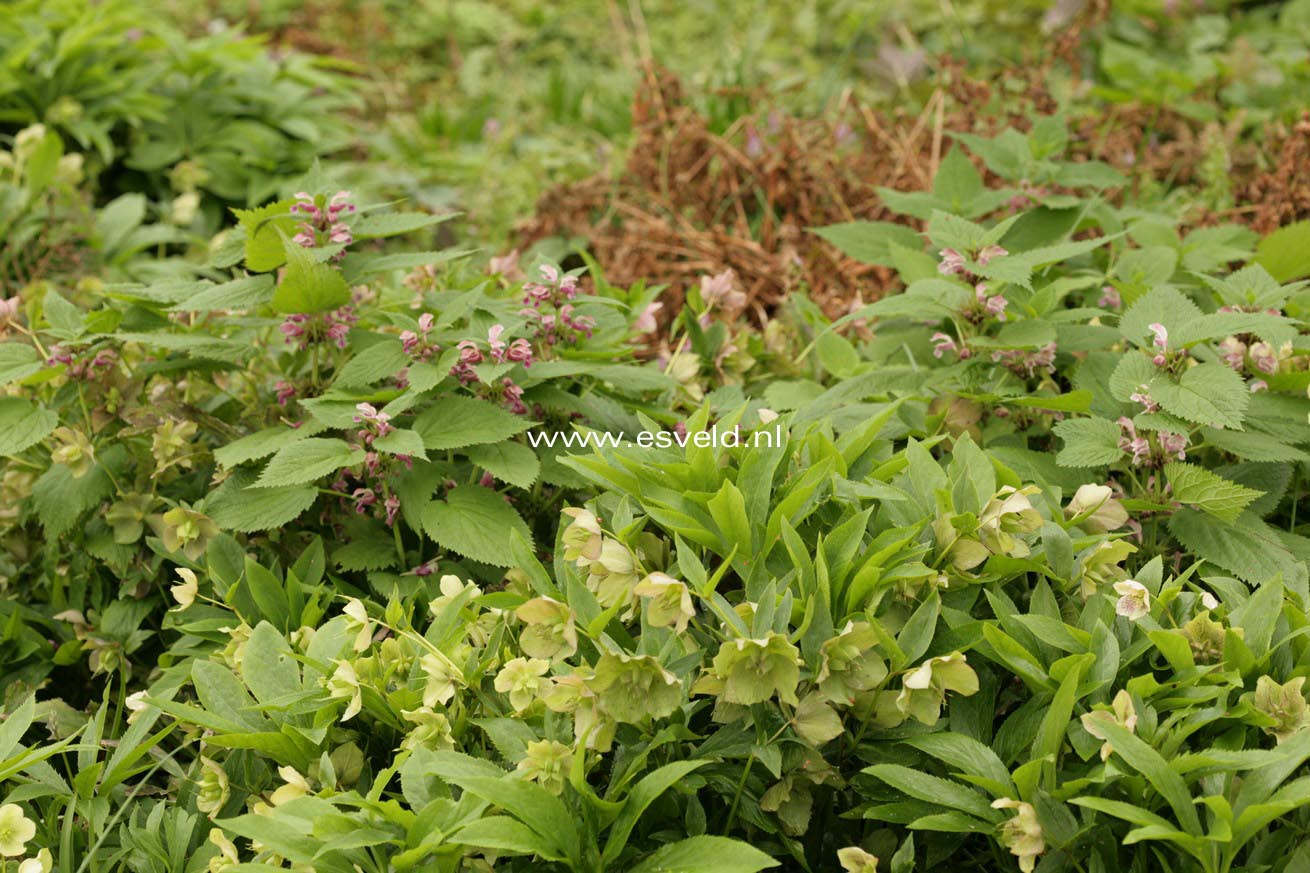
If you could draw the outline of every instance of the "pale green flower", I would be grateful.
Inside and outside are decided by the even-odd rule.
[[[359,713],[362,707],[362,689],[354,665],[347,660],[337,660],[333,662],[336,666],[335,670],[325,682],[330,698],[349,700],[348,705],[341,718],[342,722],[349,720]]]
[[[998,809],[1012,809],[1017,812],[1013,817],[1000,824],[1000,843],[1018,858],[1020,869],[1026,873],[1032,873],[1038,856],[1047,851],[1043,832],[1037,819],[1034,807],[1030,804],[1008,798],[993,800],[992,807]]]
[[[647,599],[647,619],[652,626],[657,627],[673,626],[676,633],[681,634],[695,613],[690,592],[686,584],[663,573],[657,572],[650,574],[634,588],[634,594]]]
[[[1310,708],[1302,690],[1307,678],[1301,675],[1281,685],[1267,674],[1258,679],[1256,689],[1252,697],[1252,704],[1256,710],[1273,720],[1274,724],[1264,728],[1265,732],[1273,735],[1280,744],[1310,724]]]
[[[814,692],[803,698],[797,707],[792,722],[793,727],[798,735],[807,742],[817,747],[842,734],[844,730],[841,718],[824,699],[824,695],[818,692]]]
[[[1150,614],[1150,593],[1148,589],[1137,581],[1129,579],[1117,583],[1113,586],[1113,590],[1120,595],[1116,603],[1116,613],[1134,622]]]
[[[436,712],[425,706],[417,710],[402,710],[401,714],[404,719],[416,725],[406,736],[401,744],[401,750],[411,750],[420,747],[436,750],[447,750],[455,748],[455,742],[449,720],[445,714]]]
[[[588,684],[597,697],[601,709],[618,722],[637,724],[651,718],[662,718],[673,712],[683,699],[681,684],[676,676],[663,667],[655,657],[629,655],[621,653],[607,653],[596,663],[594,675]]]
[[[362,652],[371,645],[373,634],[373,624],[368,615],[367,610],[363,603],[355,598],[349,598],[343,610],[346,620],[347,630],[356,633],[352,648],[356,652]]]
[[[273,792],[269,801],[272,806],[278,806],[291,800],[314,793],[313,789],[307,778],[298,772],[294,767],[282,766],[276,770],[285,783]]]
[[[430,652],[419,658],[419,666],[424,675],[423,702],[424,707],[431,707],[438,703],[445,705],[455,696],[457,686],[464,683],[462,671],[446,656],[438,652]]]
[[[47,848],[41,848],[35,857],[26,859],[19,863],[16,873],[50,873],[53,869],[53,857],[51,851]]]
[[[847,873],[877,873],[879,858],[856,846],[851,846],[838,850],[837,856],[843,870]]]
[[[622,604],[634,605],[637,600],[633,590],[640,578],[635,558],[627,547],[617,540],[605,539],[597,559],[589,564],[590,573],[586,581],[587,587],[595,594],[600,605],[606,609]]]
[[[193,443],[198,429],[195,422],[187,420],[181,421],[168,417],[157,427],[152,437],[152,456],[156,463],[156,475],[171,466],[190,467],[193,463],[193,453],[189,451]]]
[[[574,520],[562,531],[561,540],[564,547],[563,556],[565,560],[575,562],[579,568],[584,569],[600,557],[602,545],[602,532],[599,521],[592,512],[581,508],[566,508],[562,512]]]
[[[527,659],[520,657],[507,662],[498,673],[494,681],[494,686],[497,691],[508,694],[510,702],[517,712],[522,712],[532,705],[541,690],[549,686],[549,680],[543,680],[550,668],[550,662],[543,659]]]
[[[1187,640],[1195,661],[1201,664],[1214,664],[1222,660],[1226,636],[1224,625],[1210,617],[1209,612],[1202,612],[1195,616],[1179,629]],[[1242,629],[1238,628],[1234,631],[1240,635]]]
[[[877,642],[877,636],[868,622],[847,622],[841,633],[824,642],[820,647],[821,663],[816,679],[823,694],[833,702],[850,704],[858,694],[872,690],[886,677],[888,671],[884,662],[873,649]]]
[[[1125,540],[1103,540],[1081,554],[1075,565],[1073,581],[1079,585],[1081,596],[1085,599],[1092,597],[1104,584],[1125,579],[1128,573],[1120,565],[1128,556],[1135,552],[1136,548]]]
[[[439,581],[439,588],[441,595],[429,602],[429,611],[435,617],[439,616],[448,605],[467,590],[472,589],[474,593],[470,596],[470,600],[476,599],[481,596],[481,589],[472,582],[465,582],[453,574],[444,574]]]
[[[967,572],[985,561],[991,555],[987,548],[977,539],[966,535],[952,523],[957,516],[939,516],[931,523],[937,548],[941,554],[947,558],[955,569],[961,572]]]
[[[1107,738],[1101,725],[1106,723],[1119,725],[1130,732],[1134,732],[1138,719],[1130,694],[1122,688],[1116,695],[1109,709],[1098,709],[1080,716],[1084,727],[1091,736],[1104,741],[1100,751],[1101,761],[1107,761],[1113,750],[1111,742]]]
[[[571,770],[573,757],[571,747],[552,740],[542,740],[527,743],[526,748],[526,755],[517,765],[517,769],[524,772],[527,779],[536,782],[552,794],[560,795]]]
[[[568,605],[549,597],[542,596],[527,601],[516,610],[515,614],[526,626],[520,634],[520,646],[528,656],[550,660],[569,657],[576,652],[578,640],[573,612]]]
[[[181,584],[176,584],[170,587],[170,593],[179,605],[173,611],[185,610],[193,604],[198,592],[198,580],[194,572],[188,568],[183,567],[176,570],[177,574],[182,580]]]
[[[1085,484],[1076,491],[1065,510],[1066,517],[1075,521],[1080,527],[1095,533],[1104,533],[1116,530],[1123,526],[1129,519],[1128,513],[1121,503],[1113,498],[1113,490],[1107,485]]]
[[[599,707],[598,696],[588,685],[594,674],[588,666],[577,669],[573,674],[554,678],[551,688],[544,693],[543,700],[548,708],[557,713],[571,713],[574,717],[574,737],[579,742],[585,741],[585,748],[604,753],[610,750],[617,727],[617,722]]]
[[[1029,546],[1015,535],[1039,529],[1043,523],[1041,516],[1030,504],[1029,495],[1041,492],[1037,486],[1026,486],[1020,490],[1005,485],[984,508],[979,520],[978,534],[982,543],[991,553],[1019,558],[1026,557],[1030,554]]]
[[[163,541],[166,550],[170,552],[181,551],[190,561],[196,561],[203,555],[210,539],[218,535],[220,530],[215,523],[202,513],[180,506],[167,511],[160,516],[153,516],[148,519]]]
[[[912,717],[926,725],[933,725],[937,722],[948,691],[970,696],[977,692],[979,687],[977,674],[967,664],[965,656],[957,651],[947,655],[930,658],[904,677],[902,690],[895,700],[897,709],[904,715]]]
[[[230,795],[229,779],[223,767],[209,758],[202,756],[200,760],[201,768],[200,778],[197,784],[197,793],[196,806],[199,811],[211,816],[220,811],[227,802]]]
[[[34,838],[36,831],[36,824],[26,817],[21,807],[16,804],[8,803],[0,806],[0,857],[15,857],[24,853],[27,842]]]
[[[730,703],[749,705],[765,701],[777,694],[780,699],[794,706],[798,703],[795,692],[799,681],[799,668],[801,661],[798,650],[781,634],[772,632],[760,639],[740,639],[725,641],[713,661],[714,674],[725,683],[722,692],[723,699]]]
[[[94,447],[88,438],[81,432],[68,427],[57,427],[51,434],[59,444],[51,453],[51,463],[61,464],[69,468],[74,478],[79,479],[86,474],[94,463],[95,455]]]
[[[220,873],[238,865],[240,861],[236,847],[232,841],[227,838],[223,831],[217,828],[212,828],[208,836],[209,841],[219,849],[219,854],[210,860],[208,867],[209,873]]]

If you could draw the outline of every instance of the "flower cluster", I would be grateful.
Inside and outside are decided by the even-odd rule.
[[[1122,432],[1117,447],[1131,455],[1131,463],[1135,466],[1158,467],[1171,458],[1181,461],[1185,460],[1188,437],[1184,434],[1180,434],[1167,431],[1159,431],[1150,436],[1138,432],[1133,421],[1125,416],[1116,420]],[[1139,399],[1139,395],[1134,395],[1134,399]]]
[[[572,345],[592,336],[595,328],[595,320],[588,316],[575,315],[575,308],[572,302],[580,292],[577,277],[561,273],[554,267],[543,264],[540,268],[541,282],[525,282],[523,302],[527,306],[519,312],[533,328],[535,341],[545,346]]]
[[[1048,374],[1054,374],[1056,370],[1054,362],[1057,350],[1056,342],[1051,342],[1034,351],[1018,349],[1001,350],[991,353],[993,362],[1000,363],[1016,375],[1029,378],[1033,377],[1039,370],[1043,370]]]
[[[65,365],[64,375],[71,380],[80,381],[91,381],[106,375],[118,361],[118,356],[115,350],[108,348],[73,351],[57,344],[51,348],[46,362],[48,366]]]
[[[342,215],[355,212],[356,207],[350,202],[351,192],[338,191],[321,208],[316,198],[305,192],[296,192],[297,201],[291,208],[292,213],[303,215],[307,219],[298,225],[298,231],[293,238],[294,243],[306,248],[313,248],[322,244],[347,246],[354,240],[349,226],[341,220]],[[338,260],[344,255],[344,249],[333,257]]]
[[[311,314],[296,313],[288,315],[279,328],[288,343],[297,343],[300,349],[304,350],[321,341],[331,342],[341,349],[347,348],[349,331],[359,320],[353,305],[348,304],[327,313]]]
[[[400,335],[403,353],[413,360],[423,362],[430,360],[434,355],[440,351],[440,346],[435,343],[429,341],[428,336],[434,326],[435,318],[431,313],[423,313],[418,319],[418,331],[405,330]]]

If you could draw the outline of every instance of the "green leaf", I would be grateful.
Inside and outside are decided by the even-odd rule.
[[[1237,432],[1213,428],[1204,428],[1201,434],[1206,443],[1211,446],[1234,455],[1245,460],[1256,462],[1285,462],[1310,460],[1310,454],[1265,434],[1251,430]]]
[[[508,531],[517,532],[531,545],[532,537],[525,523],[499,492],[476,485],[462,485],[449,492],[446,501],[433,501],[423,509],[421,517],[424,531],[441,546],[477,561],[501,567],[512,566],[513,560],[504,546]]]
[[[1255,262],[1265,268],[1276,281],[1284,283],[1310,275],[1310,221],[1302,221],[1279,228],[1261,240],[1257,248]]]
[[[297,428],[284,425],[280,425],[250,434],[215,450],[213,454],[216,461],[224,468],[230,468],[246,462],[268,456],[287,446],[312,436],[324,430],[325,426],[316,421],[310,421]]]
[[[1279,573],[1291,575],[1295,561],[1272,528],[1249,513],[1241,513],[1231,524],[1197,510],[1185,509],[1173,513],[1168,520],[1169,529],[1184,547],[1196,556],[1212,563],[1249,582],[1260,582]]]
[[[170,311],[181,311],[248,310],[271,303],[274,280],[270,274],[243,277],[216,285],[210,285],[184,300],[170,307]]]
[[[912,228],[888,222],[857,221],[832,225],[811,230],[816,234],[834,245],[845,254],[863,263],[884,266],[893,266],[889,244],[894,243],[913,250],[923,250],[922,240]]]
[[[705,760],[683,760],[666,765],[648,774],[635,784],[625,799],[623,807],[610,829],[603,853],[603,860],[608,863],[618,858],[627,843],[630,833],[645,810],[662,794],[697,768],[709,763]]]
[[[286,251],[282,241],[296,233],[297,217],[289,212],[297,200],[290,199],[271,203],[254,210],[232,210],[246,234],[245,251],[247,269],[256,272],[268,272],[286,263]]]
[[[1066,419],[1055,424],[1053,430],[1064,442],[1064,446],[1056,458],[1056,463],[1063,467],[1100,467],[1117,461],[1123,453],[1118,444],[1121,434],[1119,426],[1110,420],[1097,417]]]
[[[991,748],[975,739],[961,734],[944,732],[923,735],[906,739],[905,743],[941,761],[948,766],[974,777],[987,780],[996,786],[994,793],[1013,796],[1014,787],[1008,770],[1000,758]]]
[[[1165,474],[1173,490],[1173,497],[1181,503],[1191,505],[1221,519],[1231,522],[1253,501],[1263,493],[1230,481],[1206,469],[1194,465],[1181,463],[1170,463],[1165,466]]]
[[[408,233],[450,220],[455,214],[436,215],[412,212],[373,214],[361,217],[351,225],[351,231],[354,238],[358,240],[389,237]]]
[[[50,467],[37,481],[33,487],[33,501],[46,538],[56,538],[72,528],[83,513],[114,493],[113,482],[99,465],[79,479],[74,478],[70,469],[61,463]]]
[[[1241,376],[1223,363],[1210,362],[1188,368],[1178,383],[1165,379],[1157,379],[1151,386],[1151,395],[1166,412],[1189,421],[1221,428],[1242,429],[1245,411],[1250,401],[1250,392]]]
[[[779,862],[763,852],[744,842],[724,837],[703,835],[688,838],[662,847],[629,869],[628,873],[748,873],[779,866]]]
[[[372,344],[351,358],[339,372],[334,382],[334,387],[345,388],[355,388],[371,385],[383,379],[393,377],[411,362],[405,354],[401,342],[390,336]]]
[[[292,521],[313,505],[318,495],[317,489],[309,485],[273,487],[249,487],[254,479],[253,473],[242,476],[233,475],[206,499],[205,511],[219,527],[230,531],[253,532],[278,528]]]
[[[317,480],[344,467],[354,466],[364,460],[365,452],[339,439],[310,437],[283,447],[271,458],[255,485],[256,488],[295,485],[299,485]]]
[[[513,818],[503,815],[492,815],[472,821],[453,834],[450,839],[459,844],[508,852],[537,855],[548,861],[562,861],[562,857],[551,841],[539,835],[535,831]]]
[[[905,794],[928,803],[961,811],[992,822],[998,821],[1000,817],[984,796],[964,785],[897,764],[881,764],[865,768],[863,772],[872,775]]]
[[[1185,782],[1177,772],[1170,768],[1168,761],[1157,751],[1133,733],[1119,725],[1108,721],[1102,721],[1097,727],[1104,731],[1114,754],[1121,758],[1130,768],[1144,776],[1171,807],[1179,823],[1188,834],[1199,836],[1203,834],[1198,816]]]
[[[541,464],[536,454],[528,446],[508,440],[495,443],[468,447],[467,454],[470,461],[490,473],[497,479],[520,488],[529,489],[540,474]]]
[[[15,455],[40,442],[58,426],[59,421],[57,413],[18,397],[0,397],[0,455]]]
[[[12,382],[21,380],[38,371],[44,366],[34,346],[18,343],[0,343],[0,387]]]
[[[393,541],[380,535],[363,537],[337,549],[332,554],[333,561],[342,571],[368,571],[384,569],[395,566],[399,561]]]
[[[552,856],[577,861],[581,852],[580,836],[575,821],[561,800],[537,785],[505,776],[497,778],[448,774],[438,769],[438,773],[464,790],[504,810],[522,822],[540,837],[549,848]]]
[[[280,313],[315,313],[338,308],[350,302],[350,287],[341,273],[326,264],[317,262],[309,251],[289,239],[283,241],[287,266],[280,282],[274,292],[272,302],[274,310]]]
[[[403,455],[426,460],[426,453],[422,438],[413,430],[398,428],[391,431],[384,436],[376,438],[373,444],[373,448],[380,452],[395,455]]]
[[[412,428],[421,435],[427,450],[444,450],[502,441],[514,436],[532,426],[533,422],[523,416],[517,416],[487,401],[461,396],[452,396],[439,399],[416,418]]]
[[[65,338],[74,338],[84,333],[84,316],[80,309],[53,290],[48,290],[43,298],[43,310],[45,318],[52,328]]]

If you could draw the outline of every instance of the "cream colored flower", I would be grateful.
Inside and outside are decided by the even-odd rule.
[[[858,846],[850,846],[838,850],[837,856],[843,870],[849,873],[877,873],[879,859]]]
[[[649,575],[633,588],[633,593],[648,600],[647,615],[650,624],[655,627],[664,627],[673,626],[676,633],[682,633],[695,613],[690,592],[686,584],[663,573],[656,572]]]
[[[36,824],[27,818],[19,804],[8,803],[0,806],[0,857],[14,857],[24,853],[26,845],[36,834]]]
[[[1116,613],[1132,621],[1136,621],[1148,615],[1150,611],[1150,594],[1148,589],[1137,581],[1129,579],[1117,583],[1113,586],[1115,593],[1120,595],[1116,603]]]
[[[347,619],[347,625],[350,630],[357,632],[352,646],[355,652],[361,652],[368,648],[372,640],[373,632],[373,626],[363,602],[355,598],[350,598],[343,611]]]
[[[35,857],[24,860],[18,866],[17,873],[50,873],[53,869],[53,858],[49,848],[41,848]]]
[[[336,668],[325,684],[331,698],[336,699],[345,699],[349,701],[348,705],[341,718],[343,722],[352,718],[362,710],[362,690],[353,664],[345,660],[335,660]]]
[[[517,712],[521,712],[529,707],[536,699],[539,691],[545,690],[549,685],[549,680],[543,679],[550,668],[550,662],[543,659],[527,659],[520,657],[507,662],[495,677],[494,686],[497,691],[508,694],[511,704]]]
[[[1112,498],[1113,492],[1109,485],[1085,484],[1078,489],[1065,510],[1066,517],[1073,519],[1084,516],[1078,523],[1084,528],[1093,532],[1103,533],[1116,530],[1124,525],[1130,517],[1120,502]]]
[[[431,707],[439,703],[445,705],[455,696],[457,685],[463,684],[463,676],[461,670],[447,657],[437,651],[422,656],[419,661],[419,665],[424,675],[423,702],[424,707]]]
[[[1083,726],[1091,736],[1104,741],[1100,751],[1101,761],[1108,759],[1113,750],[1101,725],[1108,723],[1118,725],[1133,733],[1138,720],[1130,693],[1121,689],[1116,695],[1109,710],[1097,710],[1084,714],[1081,718]]]
[[[211,816],[221,810],[227,804],[230,794],[229,779],[223,767],[211,759],[201,756],[201,774],[197,784],[197,793],[196,806],[199,811]]]
[[[198,593],[198,580],[194,572],[188,568],[178,568],[176,572],[183,582],[171,586],[170,593],[178,604],[174,611],[181,611],[190,607],[194,602]]]
[[[453,574],[444,574],[439,581],[440,596],[429,602],[429,611],[435,617],[444,611],[445,607],[467,590],[472,589],[473,593],[469,599],[475,599],[481,595],[481,589],[475,584],[471,582],[465,582]]]
[[[1036,858],[1046,851],[1043,832],[1037,819],[1034,807],[1028,803],[1002,797],[991,804],[994,809],[1012,809],[1016,811],[1015,816],[1000,824],[1000,842],[1018,858],[1020,869],[1026,873],[1032,873],[1036,863]]]
[[[239,864],[239,856],[235,845],[219,828],[212,828],[208,836],[209,841],[219,849],[219,854],[210,860],[208,867],[209,873],[220,873]]]

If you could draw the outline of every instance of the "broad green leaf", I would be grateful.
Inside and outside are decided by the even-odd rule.
[[[0,343],[0,386],[23,379],[43,368],[43,364],[34,346],[18,343]]]
[[[254,487],[259,488],[305,484],[319,479],[344,467],[354,466],[364,460],[365,452],[339,439],[311,437],[283,446],[269,461]]]
[[[862,771],[873,776],[911,797],[933,804],[950,808],[993,822],[1000,820],[1000,814],[990,806],[990,802],[982,795],[972,789],[954,781],[943,779],[899,764],[880,764],[866,768]]]
[[[629,873],[755,873],[760,870],[779,866],[779,862],[763,852],[745,842],[718,836],[701,835],[688,838],[662,847],[629,869]]]
[[[894,243],[913,250],[921,250],[923,246],[920,237],[912,228],[888,222],[856,221],[812,229],[814,233],[831,243],[844,253],[862,263],[886,266],[892,266],[889,244]]]
[[[1181,503],[1191,505],[1223,520],[1231,522],[1254,500],[1263,493],[1234,483],[1204,468],[1184,463],[1170,463],[1164,467],[1165,474],[1173,490],[1173,497]]]
[[[526,525],[515,510],[496,491],[476,485],[462,485],[449,492],[445,501],[433,501],[424,508],[421,516],[424,531],[441,546],[477,561],[497,566],[511,566],[513,559],[504,545],[509,531],[518,532],[530,545],[533,539]]]
[[[500,407],[486,401],[460,396],[449,396],[438,400],[415,418],[412,428],[419,433],[428,449],[437,451],[497,442],[508,439],[532,426],[533,422],[525,417],[515,415]]]
[[[1118,460],[1124,454],[1118,444],[1122,432],[1117,424],[1103,417],[1068,418],[1055,424],[1053,430],[1065,443],[1055,460],[1061,467],[1094,467],[1105,466]]]
[[[645,776],[633,786],[625,799],[623,807],[610,829],[603,853],[603,860],[610,862],[617,858],[626,846],[629,835],[646,809],[663,793],[683,779],[691,772],[710,762],[703,760],[684,760],[663,766]]]
[[[497,479],[520,488],[529,489],[540,475],[541,465],[539,459],[532,449],[520,443],[505,440],[500,442],[471,446],[467,450],[469,461],[490,473]]]
[[[309,251],[287,238],[283,243],[286,256],[286,269],[273,294],[272,304],[275,311],[288,314],[311,314],[338,308],[350,302],[350,286],[340,272],[326,264],[316,261]]]
[[[57,413],[18,397],[0,397],[0,455],[15,455],[40,442],[58,426],[59,421]]]

